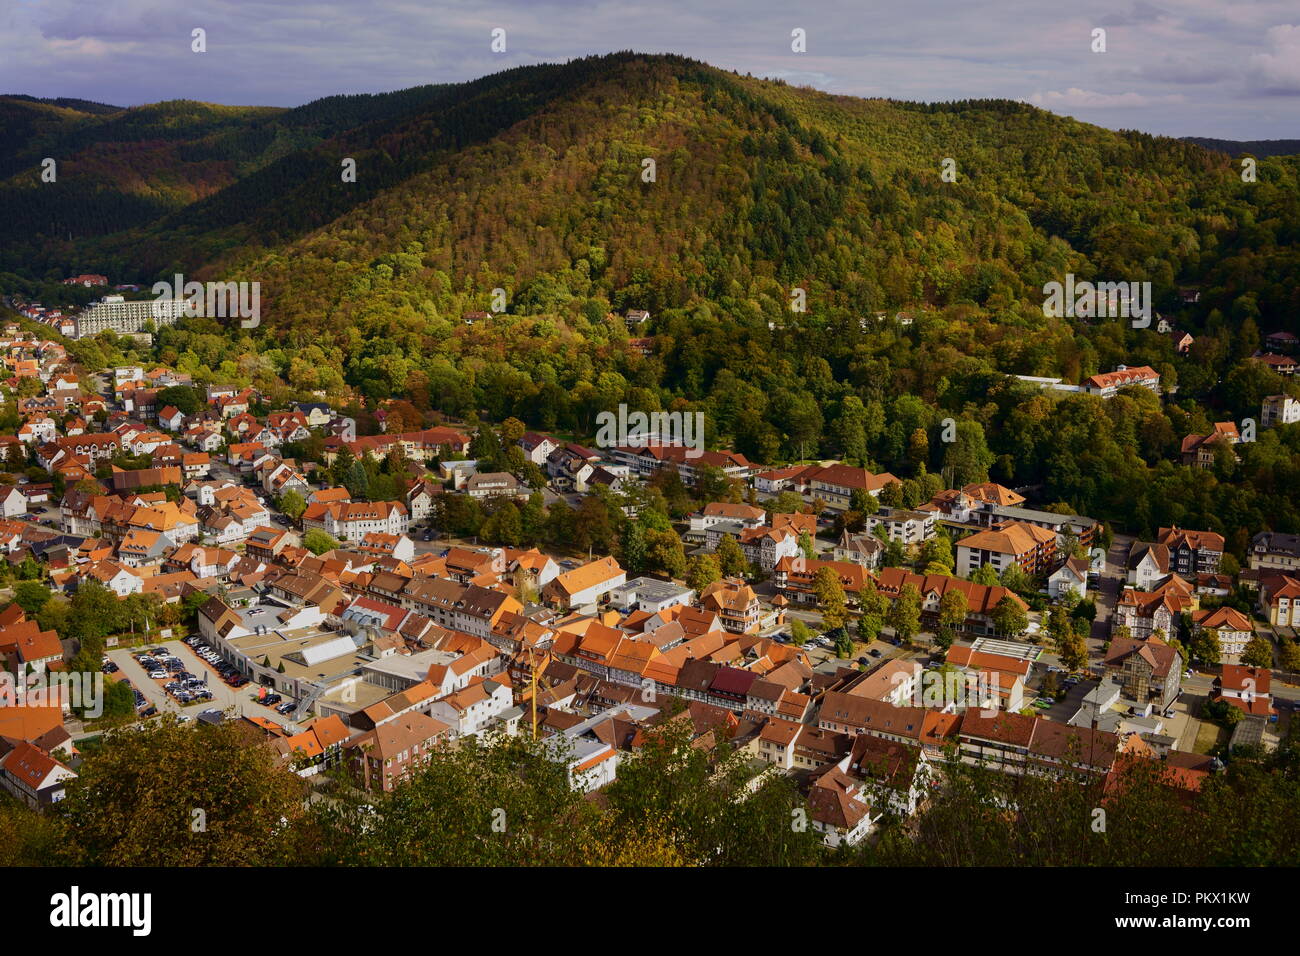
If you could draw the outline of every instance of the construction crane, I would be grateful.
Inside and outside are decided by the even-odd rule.
[[[537,740],[537,708],[538,686],[537,681],[538,673],[534,646],[528,646],[528,652],[530,675],[532,739]]]

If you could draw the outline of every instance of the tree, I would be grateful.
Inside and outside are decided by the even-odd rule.
[[[52,592],[45,586],[37,581],[21,581],[14,588],[14,600],[29,616],[35,616],[46,604],[52,598]]]
[[[1263,635],[1257,633],[1253,635],[1241,657],[1242,663],[1249,666],[1272,669],[1274,662],[1274,657],[1272,645]]]
[[[811,635],[807,624],[801,620],[797,619],[792,622],[790,629],[791,640],[794,645],[801,647],[806,644]]]
[[[966,594],[954,586],[944,593],[940,600],[939,617],[939,625],[949,629],[954,633],[960,630],[964,625],[969,612],[969,603]]]
[[[513,501],[506,501],[497,507],[480,529],[480,534],[488,543],[515,548],[523,542],[523,526],[520,511]]]
[[[734,536],[729,534],[723,534],[720,539],[715,552],[721,572],[725,577],[744,576],[750,570],[744,554]]]
[[[897,481],[892,481],[883,486],[878,495],[878,503],[884,506],[896,508],[903,508],[903,491],[901,483]]]
[[[217,726],[185,727],[170,718],[107,734],[101,747],[87,755],[61,806],[68,829],[67,852],[75,866],[191,866],[224,864],[235,858],[248,865],[282,865],[294,861],[293,825],[303,814],[304,786],[301,779],[283,767],[272,749],[262,746],[258,735],[233,720]]]
[[[812,538],[806,530],[799,532],[798,541],[798,548],[805,559],[813,561],[816,557],[815,547]]]
[[[1074,637],[1075,632],[1067,609],[1060,605],[1056,605],[1049,610],[1047,625],[1047,632],[1052,642],[1054,652],[1060,655],[1067,641]]]
[[[919,589],[910,582],[903,585],[888,614],[887,621],[901,641],[908,642],[919,632],[921,600]]]
[[[996,586],[999,582],[996,570],[991,564],[982,564],[970,574],[970,580],[975,583],[987,586]]]
[[[990,616],[996,630],[1004,636],[1013,637],[1023,633],[1028,626],[1028,615],[1021,603],[1011,595],[1005,595],[998,603]]]
[[[841,582],[837,573],[829,566],[823,566],[815,573],[813,581],[813,590],[821,606],[822,618],[827,629],[837,629],[843,627],[846,618],[845,597]]]
[[[716,556],[712,554],[699,554],[691,557],[688,562],[686,577],[687,586],[694,590],[699,594],[710,584],[720,579],[722,575]]]
[[[927,568],[934,567],[944,569],[939,572],[951,576],[954,566],[954,557],[951,539],[944,531],[939,531],[936,535],[925,542],[921,549],[920,562],[922,566]]]
[[[886,623],[881,614],[874,612],[865,612],[858,618],[857,627],[858,638],[865,643],[869,643],[875,640]]]
[[[1088,652],[1085,638],[1075,630],[1063,642],[1058,653],[1063,667],[1072,672],[1083,670],[1086,666],[1088,661]]]
[[[638,521],[631,521],[626,524],[620,537],[620,563],[630,577],[634,577],[641,574],[647,566],[647,545],[645,527]]]
[[[296,523],[306,510],[307,504],[300,492],[292,488],[285,491],[278,501],[278,507],[286,516]]]
[[[341,542],[322,530],[313,528],[307,531],[303,537],[303,546],[314,554],[318,555],[339,548]]]
[[[185,416],[190,416],[194,415],[207,405],[204,394],[198,389],[190,386],[176,385],[161,389],[156,396],[157,408],[162,409],[168,406],[173,406]]]
[[[793,514],[802,512],[805,506],[803,498],[797,493],[793,491],[782,491],[768,502],[767,509],[769,516],[773,514]]]
[[[646,560],[649,568],[662,571],[671,578],[680,578],[686,573],[686,559],[681,539],[676,532],[671,530],[651,530],[646,533]]]
[[[1209,628],[1197,628],[1193,627],[1188,647],[1190,655],[1198,661],[1208,666],[1213,666],[1219,664],[1221,660],[1221,645],[1216,631]]]

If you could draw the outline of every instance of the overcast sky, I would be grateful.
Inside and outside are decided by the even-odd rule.
[[[426,83],[467,80],[508,67],[625,49],[683,54],[715,65],[845,94],[931,101],[991,97],[1018,99],[1107,127],[1235,139],[1300,138],[1300,0],[856,0],[820,0],[802,5],[778,0],[301,0],[0,0],[0,92],[77,97],[128,106],[180,97],[227,104],[293,106],[330,94],[387,91]],[[191,30],[206,29],[207,53],[191,52]],[[791,30],[806,30],[807,52],[791,52]],[[506,30],[506,53],[491,52],[491,31]],[[1094,29],[1105,29],[1106,52],[1092,52]]]

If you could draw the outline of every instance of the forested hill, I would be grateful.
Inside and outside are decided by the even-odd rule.
[[[1180,436],[1219,417],[1258,415],[1258,398],[1286,384],[1243,360],[1262,344],[1260,330],[1300,329],[1300,156],[1261,159],[1256,183],[1243,183],[1233,158],[1185,141],[1105,130],[1008,100],[921,104],[842,97],[737,75],[678,57],[620,54],[504,71],[470,83],[321,101],[290,111],[175,102],[97,116],[13,99],[0,106],[29,125],[30,136],[0,146],[6,231],[0,283],[94,271],[144,283],[182,269],[189,277],[260,281],[263,324],[254,332],[193,328],[164,332],[162,361],[263,386],[273,401],[321,388],[331,397],[405,398],[457,415],[519,416],[531,426],[587,433],[595,411],[624,399],[644,409],[681,401],[707,411],[711,434],[762,463],[818,451],[909,474],[964,454],[960,475],[987,473],[1008,484],[1043,484],[1048,497],[1097,516],[1137,512],[1130,522],[1252,529],[1278,513],[1299,521],[1300,461],[1292,454],[1228,507],[1223,500],[1138,476],[1177,455]],[[1176,356],[1169,337],[1121,323],[1044,319],[1042,286],[1065,276],[1152,283],[1157,307],[1198,337],[1191,355]],[[1152,364],[1178,389],[1176,404],[1149,408],[1139,399],[1058,401],[1007,381],[1004,372],[1080,378],[1121,365]],[[959,450],[913,447],[913,438],[948,415],[970,425]],[[626,348],[627,330],[608,313],[650,309],[651,357]],[[508,314],[466,325],[462,314],[491,308],[494,288],[506,290]],[[58,186],[39,184],[39,157],[65,154]],[[1178,289],[1197,286],[1200,301],[1184,309]],[[806,292],[807,312],[790,311],[795,288]],[[356,160],[356,183],[339,175],[345,158]],[[908,327],[892,321],[899,310],[918,316]]]
[[[1300,140],[1293,139],[1252,141],[1236,141],[1199,137],[1183,137],[1184,141],[1191,142],[1206,148],[1236,156],[1246,154],[1259,158],[1300,154]]]

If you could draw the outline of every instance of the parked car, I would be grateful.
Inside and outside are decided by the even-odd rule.
[[[297,706],[296,702],[291,701],[287,701],[276,706],[276,711],[282,715],[286,715],[295,709]]]
[[[272,693],[261,699],[260,703],[261,703],[265,706],[271,707],[281,702],[282,700],[282,696],[276,693]]]

